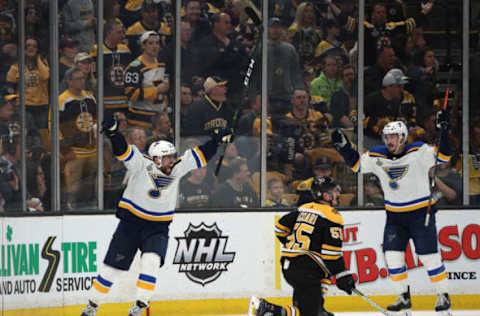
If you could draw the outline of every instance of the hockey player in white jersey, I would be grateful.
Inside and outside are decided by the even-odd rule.
[[[437,127],[442,129],[438,153],[436,148],[422,142],[407,143],[408,131],[406,125],[400,121],[391,122],[384,126],[382,135],[385,145],[372,147],[369,151],[360,155],[351,145],[343,131],[337,128],[332,134],[332,142],[352,170],[361,173],[373,173],[379,178],[384,194],[386,214],[386,222],[383,239],[383,249],[390,278],[400,284],[402,288],[402,292],[394,303],[386,308],[390,311],[396,312],[400,315],[411,315],[410,289],[407,280],[407,269],[405,261],[405,251],[410,238],[412,239],[417,253],[436,289],[438,296],[434,309],[441,315],[450,315],[450,300],[447,290],[447,273],[438,250],[437,234],[435,222],[435,200],[431,201],[431,216],[428,224],[425,228],[425,219],[430,196],[430,188],[429,171],[435,164],[435,158],[440,164],[449,161],[452,150],[448,135],[449,115],[448,111],[440,111],[437,116]]]
[[[176,157],[176,149],[170,142],[161,140],[152,143],[148,150],[148,155],[141,153],[136,146],[128,144],[122,134],[118,132],[118,123],[112,117],[108,117],[102,124],[104,133],[111,140],[114,153],[119,160],[123,161],[130,174],[128,184],[118,205],[116,215],[120,220],[109,246],[104,262],[104,267],[93,283],[88,304],[82,312],[81,316],[94,316],[98,309],[99,305],[123,271],[128,271],[138,249],[141,253],[140,267],[134,304],[129,311],[129,316],[140,316],[147,306],[149,300],[153,294],[160,268],[164,264],[168,241],[169,226],[174,216],[180,181],[183,176],[193,169],[205,167],[208,160],[216,153],[219,142],[230,142],[231,130],[227,128],[214,131],[211,139],[204,144],[186,151],[180,158]]]

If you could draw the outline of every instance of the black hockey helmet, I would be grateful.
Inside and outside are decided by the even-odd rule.
[[[318,202],[323,200],[323,193],[329,193],[333,195],[333,189],[337,187],[337,185],[332,177],[326,176],[322,176],[318,177],[315,177],[313,182],[311,186],[311,190],[313,198]]]

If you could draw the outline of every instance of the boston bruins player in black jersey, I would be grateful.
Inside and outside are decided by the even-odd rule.
[[[282,244],[281,255],[282,272],[286,280],[293,288],[293,306],[282,307],[268,302],[264,299],[252,297],[251,304],[257,316],[329,316],[334,315],[324,309],[324,301],[322,287],[322,283],[330,283],[329,278],[335,275],[337,288],[351,294],[356,284],[351,273],[345,269],[342,253],[342,240],[343,218],[334,208],[338,203],[339,192],[334,181],[331,177],[317,177],[312,184],[311,189],[314,201],[300,206],[296,210],[281,217],[275,226],[275,234]]]

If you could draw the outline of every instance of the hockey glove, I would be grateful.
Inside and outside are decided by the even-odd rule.
[[[353,274],[347,273],[349,274],[344,274],[345,272],[344,273],[340,273],[338,278],[336,280],[336,286],[341,290],[351,295],[353,290],[355,287],[355,281],[352,275]]]
[[[118,132],[119,128],[119,124],[117,120],[112,116],[108,116],[103,120],[102,125],[102,130],[101,132],[105,134],[107,137],[111,137],[115,135]]]
[[[338,151],[339,151],[344,148],[347,144],[348,143],[348,139],[342,129],[338,128],[334,130],[331,135],[332,143]]]
[[[450,112],[447,110],[440,110],[442,111],[438,111],[436,115],[436,125],[437,129],[441,129],[446,130],[449,128],[450,124]]]
[[[228,127],[226,128],[222,128],[214,129],[212,132],[212,138],[217,144],[220,143],[229,143],[232,141],[233,133],[233,129],[232,129]]]

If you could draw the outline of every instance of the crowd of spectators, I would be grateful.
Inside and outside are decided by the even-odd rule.
[[[258,176],[261,152],[260,147],[261,81],[267,79],[267,167],[269,176],[275,175],[268,183],[268,206],[289,206],[303,200],[312,176],[326,172],[338,177],[342,169],[341,163],[320,153],[333,149],[329,136],[332,128],[342,128],[354,135],[357,124],[357,74],[358,69],[357,6],[354,0],[296,1],[270,0],[268,23],[268,61],[266,79],[261,76],[261,30],[246,13],[245,8],[249,7],[260,16],[261,0],[183,0],[182,5],[180,31],[181,56],[180,123],[182,141],[197,142],[217,128],[231,126],[238,120],[236,141],[227,147],[219,176],[213,175],[217,159],[212,159],[212,165],[194,172],[183,180],[180,207],[259,207]],[[174,142],[174,81],[175,75],[174,5],[169,1],[104,0],[103,82],[104,100],[97,100],[96,0],[65,0],[59,2],[59,70],[60,88],[59,103],[61,158],[62,208],[71,209],[96,206],[97,104],[102,102],[105,115],[115,115],[128,141],[145,152],[152,140],[163,139]],[[424,36],[435,1],[413,2],[407,11],[406,0],[367,1],[365,29],[365,147],[379,143],[383,126],[393,120],[404,120],[410,129],[410,140],[435,141],[434,115],[443,97],[437,82],[441,64]],[[29,144],[27,150],[41,153],[38,159],[27,163],[27,169],[38,176],[27,178],[29,210],[43,211],[49,208],[49,164],[52,108],[49,99],[49,79],[48,1],[28,0],[25,12],[25,99]],[[15,1],[0,0],[0,85],[3,89],[0,101],[0,130],[2,137],[0,204],[4,210],[19,209],[19,164],[14,144],[18,144],[20,118],[17,103],[20,77],[17,55],[18,15]],[[129,179],[124,167],[116,161],[105,141],[104,158],[105,206],[112,209]],[[459,203],[461,194],[457,181],[441,181],[456,171],[453,165],[438,171],[438,188],[447,204]],[[377,205],[381,192],[375,189],[374,181],[367,181],[369,205]],[[251,58],[256,64],[247,90],[242,84]],[[344,193],[355,193],[355,178],[340,189]],[[293,194],[296,198],[287,200],[281,197]],[[445,186],[450,187],[456,194],[449,194]],[[459,144],[458,135],[453,143]]]

